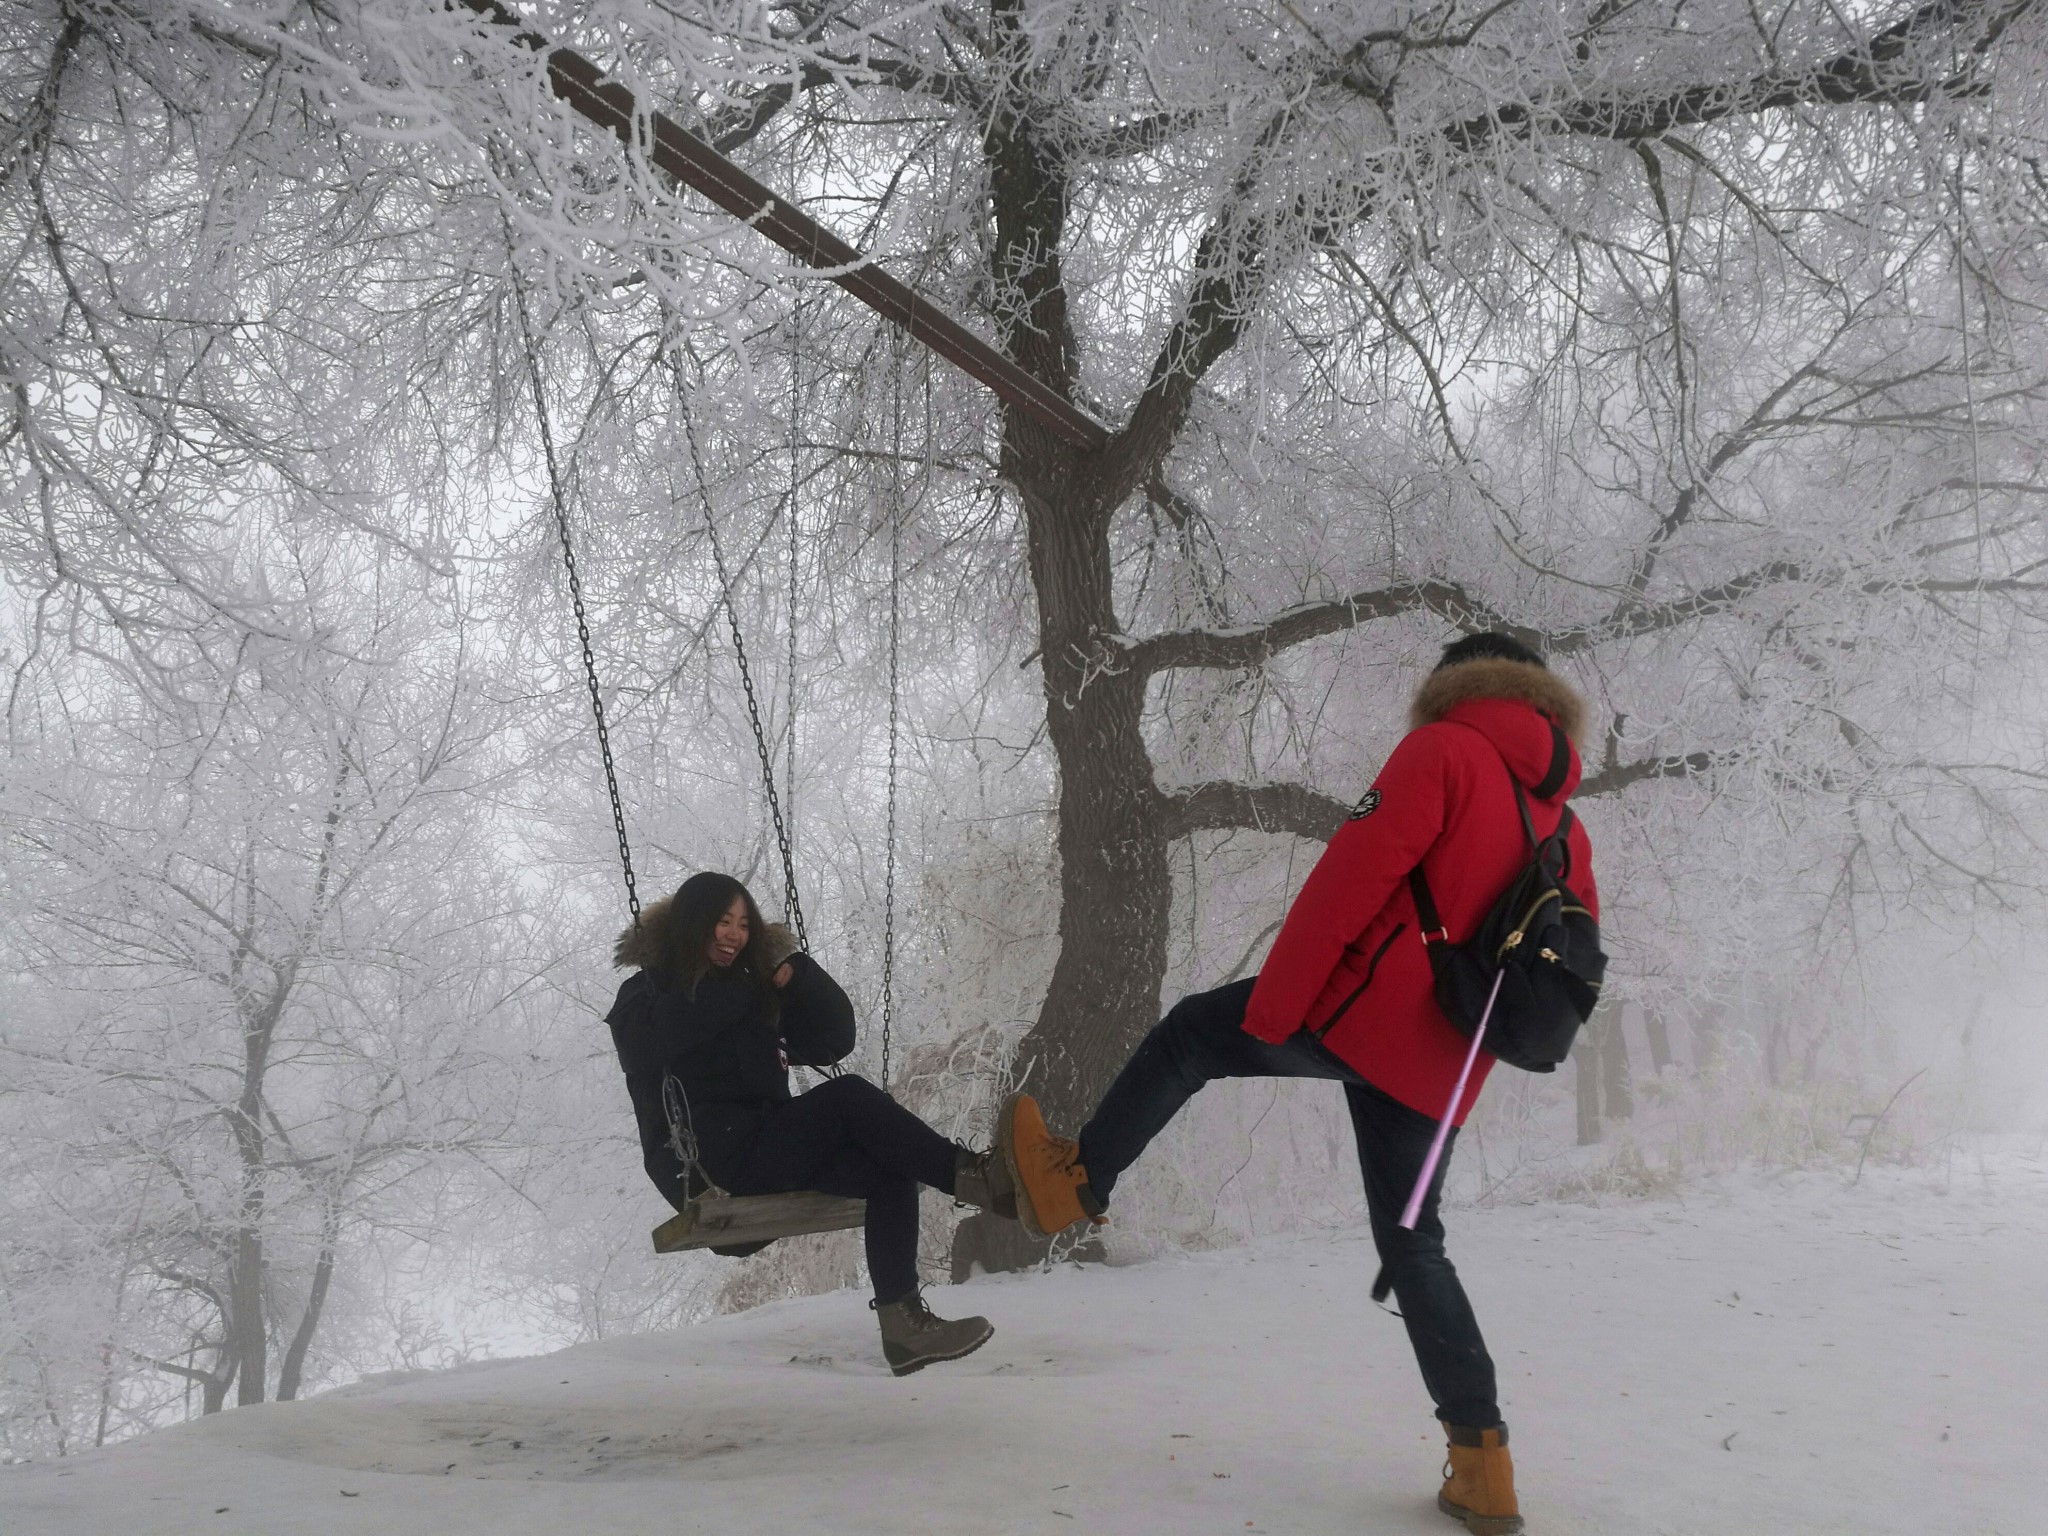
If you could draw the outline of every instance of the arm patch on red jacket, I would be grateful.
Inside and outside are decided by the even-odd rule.
[[[1362,819],[1372,814],[1381,804],[1381,792],[1377,789],[1369,789],[1359,801],[1357,806],[1347,819],[1353,821]]]

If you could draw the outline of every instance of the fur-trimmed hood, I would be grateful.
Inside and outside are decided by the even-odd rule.
[[[614,945],[614,965],[619,968],[654,969],[669,948],[670,926],[674,919],[674,896],[670,894],[642,906],[639,923],[621,930]],[[771,972],[799,949],[798,941],[787,927],[778,923],[766,923],[756,938],[755,958],[763,974]]]
[[[1482,658],[1442,667],[1429,674],[1415,694],[1410,707],[1410,728],[1419,728],[1442,720],[1458,705],[1484,699],[1505,699],[1526,704],[1553,719],[1573,743],[1581,743],[1588,710],[1581,696],[1560,675],[1534,664],[1497,658]]]
[[[630,925],[619,934],[614,947],[614,963],[616,967],[650,969],[657,965],[665,947],[674,899],[672,894],[642,905],[638,925]]]

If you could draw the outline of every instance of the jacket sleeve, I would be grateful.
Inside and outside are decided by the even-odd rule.
[[[628,1090],[633,1106],[643,1154],[643,1166],[652,1183],[677,1211],[684,1210],[691,1193],[682,1165],[669,1145],[669,1133],[660,1077],[646,1074],[632,1074],[627,1077]]]
[[[821,1066],[838,1062],[853,1050],[856,1034],[854,1011],[849,999],[837,982],[804,951],[790,956],[791,979],[781,992],[783,1050],[794,1065]]]
[[[1445,828],[1449,745],[1443,731],[1425,727],[1406,736],[1385,764],[1367,799],[1370,809],[1353,816],[1335,834],[1291,906],[1255,984],[1242,1028],[1256,1037],[1278,1044],[1306,1025],[1309,1010],[1349,946],[1358,939]]]
[[[690,1193],[682,1166],[669,1146],[669,1131],[662,1091],[664,1069],[653,1024],[654,989],[643,974],[637,974],[625,983],[606,1021],[611,1025],[615,1047],[625,1075],[643,1155],[643,1167],[656,1188],[678,1211],[683,1209]]]

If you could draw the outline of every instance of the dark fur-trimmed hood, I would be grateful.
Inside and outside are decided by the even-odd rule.
[[[1576,743],[1581,742],[1587,714],[1584,700],[1563,678],[1545,668],[1528,663],[1495,658],[1481,658],[1434,670],[1420,686],[1411,703],[1410,722],[1412,729],[1439,722],[1457,705],[1481,699],[1507,699],[1527,704],[1550,717]]]
[[[641,908],[639,923],[623,930],[615,941],[614,961],[615,967],[649,969],[657,965],[664,950],[674,901],[672,894],[650,902]]]
[[[614,948],[614,966],[621,968],[653,969],[658,966],[663,955],[668,951],[674,899],[671,894],[642,906],[639,925],[626,927],[617,937]],[[799,946],[792,932],[782,924],[766,923],[757,937],[754,957],[763,973],[771,972],[798,950]]]

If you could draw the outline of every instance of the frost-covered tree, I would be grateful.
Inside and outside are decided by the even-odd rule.
[[[1588,791],[1621,797],[1616,890],[1649,911],[1690,794],[1720,795],[1745,847],[1767,808],[1796,826],[1769,844],[1806,872],[1809,920],[1829,921],[1825,869],[2001,890],[2012,856],[2014,734],[1966,754],[1935,753],[1963,665],[2029,653],[2036,620],[2040,18],[2029,0],[1887,6],[1282,4],[1004,0],[970,8],[851,3],[539,6],[522,13],[991,333],[1014,360],[1106,426],[1101,448],[1079,448],[956,382],[893,389],[874,323],[835,298],[791,316],[791,274],[748,229],[711,215],[551,96],[541,58],[488,14],[385,1],[271,13],[163,2],[139,12],[33,5],[10,54],[8,201],[10,565],[51,602],[144,613],[165,581],[229,595],[178,543],[221,476],[297,476],[330,510],[377,522],[376,505],[460,480],[507,434],[532,457],[525,359],[537,356],[554,397],[571,504],[607,561],[653,575],[618,589],[611,626],[649,652],[631,682],[669,725],[709,700],[683,658],[714,616],[702,524],[723,525],[739,581],[772,578],[781,518],[804,518],[815,598],[835,636],[885,587],[876,530],[903,515],[928,613],[973,613],[981,668],[1020,648],[1037,669],[1059,878],[1058,957],[1010,1068],[1071,1122],[1156,1011],[1174,913],[1173,850],[1243,835],[1324,833],[1396,728],[1402,664],[1454,628],[1503,623],[1541,638],[1605,706]],[[361,438],[380,442],[378,494],[342,473]],[[791,429],[791,360],[820,403]]]
[[[141,1370],[189,1380],[203,1410],[293,1396],[322,1373],[321,1331],[335,1280],[383,1226],[405,1224],[418,1177],[507,1142],[522,1118],[519,993],[545,972],[490,818],[505,764],[503,708],[491,701],[460,603],[408,563],[270,529],[247,512],[239,558],[247,589],[271,587],[271,634],[229,619],[195,622],[147,675],[120,650],[33,665],[17,697],[4,782],[9,963],[50,1006],[11,1010],[0,1033],[10,1087],[0,1117],[15,1169],[5,1205],[23,1233],[50,1237],[17,1250],[22,1295],[64,1282],[97,1328],[121,1389],[83,1382],[146,1420],[149,1388],[124,1385]]]

